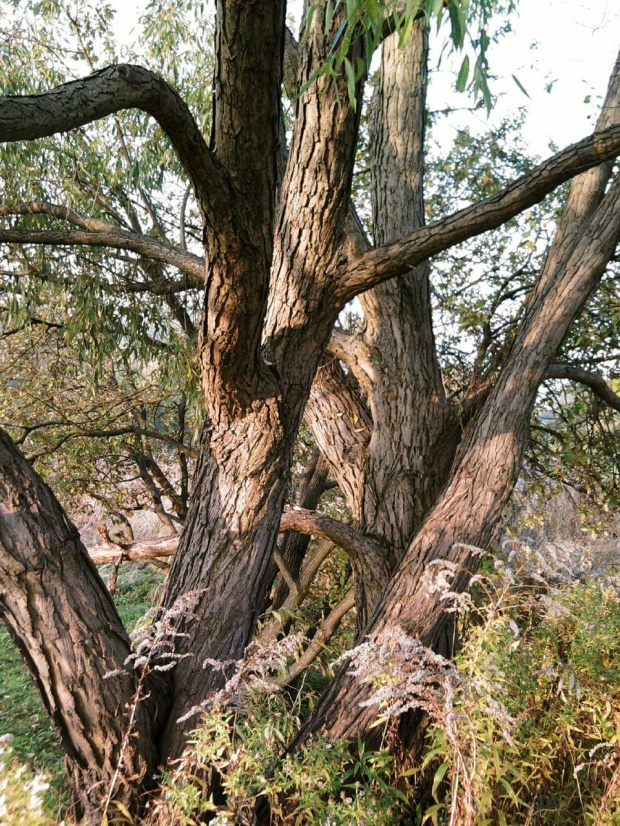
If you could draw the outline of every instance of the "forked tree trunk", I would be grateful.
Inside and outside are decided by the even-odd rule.
[[[450,482],[411,543],[367,629],[369,640],[380,641],[389,631],[400,630],[445,655],[452,615],[441,590],[432,587],[435,570],[448,568],[451,578],[450,591],[463,592],[479,563],[479,548],[484,548],[516,484],[528,435],[528,424],[537,391],[568,330],[602,276],[620,240],[620,179],[615,180],[605,195],[605,188],[611,169],[607,164],[575,179],[551,249],[502,372],[461,447]],[[350,739],[367,735],[380,710],[375,706],[362,705],[373,693],[372,685],[356,677],[344,666],[322,699],[297,741],[302,743],[311,731],[327,730],[331,737]],[[618,122],[620,107],[620,56],[613,72],[598,128]],[[419,732],[403,730],[403,740],[419,739]]]
[[[270,213],[266,203],[258,207],[248,240],[256,243],[236,250],[236,262],[227,247],[219,258],[206,252],[211,266],[203,324],[202,364],[207,416],[189,513],[170,577],[164,608],[189,589],[201,592],[195,615],[182,624],[181,653],[190,655],[173,672],[174,698],[162,747],[162,759],[179,757],[194,719],[180,726],[178,720],[200,704],[223,679],[219,669],[201,669],[205,658],[228,661],[240,659],[253,636],[262,604],[291,468],[293,448],[313,378],[338,311],[327,289],[339,258],[350,191],[358,115],[343,101],[346,96],[344,81],[322,76],[299,100],[291,152],[297,162],[288,166],[282,188],[272,261],[263,242],[266,236],[273,237],[275,191]],[[313,18],[300,59],[300,80],[302,84],[327,57],[332,41],[320,13]],[[252,207],[254,179],[248,170],[245,208]],[[276,180],[277,138],[273,138],[271,185]],[[333,31],[345,17],[343,6],[332,20]],[[243,225],[234,235],[237,242],[247,240]],[[240,72],[238,55],[229,58],[235,72]],[[221,135],[230,152],[241,152],[227,143],[233,135]],[[265,221],[263,233],[255,232],[258,219]],[[222,8],[224,32],[229,18]]]
[[[299,53],[298,102],[289,162],[278,202],[281,69],[285,3],[218,0],[214,128],[210,150],[183,102],[159,77],[133,66],[114,67],[41,96],[1,99],[0,139],[32,139],[71,129],[122,108],[138,107],[155,116],[170,138],[194,186],[203,215],[207,278],[199,354],[206,412],[193,495],[180,545],[168,582],[163,611],[174,608],[181,597],[195,605],[177,626],[180,661],[170,677],[171,700],[154,684],[148,701],[137,704],[133,721],[138,737],[124,740],[128,721],[120,714],[137,690],[135,674],[103,679],[104,673],[121,668],[130,646],[114,607],[77,537],[50,493],[4,438],[0,439],[0,608],[63,737],[73,783],[91,823],[97,823],[103,788],[133,807],[156,762],[178,757],[186,743],[185,726],[177,723],[222,680],[218,670],[203,670],[203,659],[238,660],[252,637],[262,602],[290,470],[293,445],[316,372],[339,312],[351,297],[394,276],[407,278],[403,289],[384,288],[383,309],[367,298],[369,349],[375,347],[389,377],[384,389],[365,388],[380,436],[373,446],[363,400],[351,392],[343,401],[345,436],[361,458],[340,476],[358,502],[359,522],[391,539],[397,557],[441,485],[451,454],[443,434],[450,421],[433,346],[426,270],[406,271],[455,243],[504,222],[576,173],[620,152],[620,129],[592,138],[550,160],[500,194],[420,230],[421,207],[418,201],[408,236],[370,251],[353,261],[346,234],[363,77],[357,83],[358,111],[352,106],[344,78],[323,74],[308,83],[332,53],[347,10],[342,2],[332,16],[322,5],[307,22]],[[441,557],[461,566],[454,587],[464,587],[471,554],[460,542],[483,544],[515,482],[535,390],[569,326],[610,258],[618,235],[617,190],[602,196],[610,165],[574,185],[564,223],[501,378],[476,421],[447,488],[413,540],[368,626],[375,638],[397,623],[432,646],[448,623],[442,605],[424,589],[422,576],[429,562]],[[368,691],[343,670],[318,709],[310,727],[326,725],[335,736],[365,731],[374,712],[360,710],[356,701]],[[412,181],[405,175],[408,151],[385,155],[386,185],[377,196],[378,209],[387,209],[391,185],[418,193],[420,158]],[[368,595],[361,594],[362,616],[378,601],[381,589],[370,578]],[[399,97],[404,81],[386,70],[384,92]],[[354,67],[363,56],[363,43],[354,38],[348,56]],[[416,404],[418,391],[423,399],[420,417],[404,417],[402,407]],[[379,155],[396,139],[390,128],[375,144]],[[604,119],[618,110],[617,67],[615,105],[606,104]],[[422,93],[410,129],[419,129]],[[388,576],[379,564],[372,569],[385,584]],[[430,474],[430,483],[418,485],[417,474]],[[407,449],[395,450],[389,439],[401,440]],[[402,396],[394,392],[405,380],[410,386]],[[381,432],[383,416],[395,432]],[[391,333],[398,345],[384,352]],[[385,225],[385,241],[398,231]],[[421,79],[420,61],[409,67]]]

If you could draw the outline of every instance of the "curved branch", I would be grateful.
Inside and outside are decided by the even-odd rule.
[[[0,141],[10,142],[36,139],[71,130],[125,109],[140,109],[155,118],[172,143],[187,174],[192,182],[199,202],[210,222],[214,223],[229,211],[228,191],[221,171],[217,166],[201,133],[188,107],[174,89],[156,73],[135,65],[121,64],[106,68],[87,77],[67,83],[42,94],[27,96],[8,96],[0,98]]]
[[[569,364],[558,363],[551,364],[547,371],[545,379],[565,379],[577,382],[589,387],[598,398],[616,411],[620,412],[620,395],[616,394],[603,378],[600,374],[584,370]]]
[[[0,243],[32,244],[43,245],[66,246],[79,245],[97,247],[105,247],[130,251],[149,259],[173,266],[189,277],[192,287],[201,288],[205,283],[205,267],[204,260],[198,256],[178,249],[150,237],[114,227],[110,224],[110,229],[93,231],[89,230],[15,230],[0,229]],[[168,290],[169,285],[163,284],[161,292],[178,291],[178,289]],[[153,284],[152,290],[157,292],[157,285]]]
[[[330,540],[340,547],[353,559],[369,564],[374,564],[379,560],[382,564],[385,557],[385,550],[383,544],[372,537],[363,534],[340,521],[315,511],[308,510],[301,508],[294,508],[283,512],[279,531],[293,531]]]
[[[620,126],[614,126],[574,144],[540,164],[497,194],[442,219],[420,228],[401,240],[371,250],[342,269],[336,288],[337,300],[342,307],[355,296],[388,279],[402,275],[432,256],[481,233],[496,228],[529,207],[537,203],[558,186],[578,174],[615,158],[620,152]]]
[[[367,395],[371,395],[375,384],[375,367],[373,363],[371,350],[366,344],[361,336],[345,332],[335,327],[327,346],[327,353],[342,361],[352,373]]]
[[[344,523],[317,512],[299,508],[283,512],[279,532],[291,531],[315,536],[332,541],[353,558],[366,561],[366,564],[372,564],[377,559],[384,559],[384,549],[381,543],[372,537],[360,533]],[[167,537],[165,541],[155,541],[128,543],[125,546],[125,553],[128,559],[142,559],[150,556],[167,556],[176,554],[178,543],[178,537]],[[104,564],[117,558],[121,550],[113,550],[114,556],[109,556],[112,551],[96,546],[88,550],[89,554],[96,564]],[[108,555],[102,554],[105,549]]]

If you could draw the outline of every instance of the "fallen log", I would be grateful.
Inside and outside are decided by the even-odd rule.
[[[368,547],[373,550],[378,544],[376,540],[363,536],[349,526],[317,512],[295,507],[283,512],[279,532],[293,531],[328,539],[346,550]],[[149,540],[120,542],[112,539],[105,524],[99,524],[98,530],[103,542],[87,549],[95,565],[113,564],[126,561],[147,561],[175,555],[179,542],[179,535]]]
[[[125,542],[118,544],[111,541],[90,547],[88,552],[95,565],[113,564],[121,561],[146,561],[174,555],[178,547],[179,539],[178,535],[158,539],[139,541]]]

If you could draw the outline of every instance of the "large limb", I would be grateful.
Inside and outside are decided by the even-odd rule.
[[[343,306],[356,295],[391,278],[400,276],[440,252],[479,234],[497,227],[541,200],[554,189],[576,175],[613,159],[620,154],[620,125],[616,124],[571,146],[545,161],[497,194],[415,231],[406,237],[371,250],[344,268],[334,287],[339,303]]]
[[[350,191],[357,122],[347,97],[344,82],[322,78],[301,97],[290,150],[295,163],[288,163],[277,221],[272,222],[277,176],[281,41],[275,41],[267,24],[279,10],[283,36],[283,4],[244,2],[218,5],[216,108],[216,146],[218,157],[234,157],[247,138],[251,154],[273,149],[273,157],[254,155],[254,161],[240,158],[240,174],[235,183],[247,197],[229,246],[219,248],[206,232],[209,271],[201,358],[207,418],[185,530],[171,572],[165,604],[187,589],[204,588],[206,593],[196,611],[201,621],[189,624],[181,647],[196,659],[181,661],[173,674],[175,699],[163,746],[174,757],[183,747],[186,736],[176,720],[201,702],[222,679],[219,671],[202,672],[195,666],[207,658],[223,660],[241,657],[255,630],[264,595],[288,481],[295,438],[316,367],[335,320],[333,303],[324,305],[316,274],[334,272]],[[320,12],[302,42],[299,72],[307,78],[325,61],[336,30],[326,34]],[[222,146],[240,137],[217,114],[217,106],[226,106],[235,125],[250,97],[252,129],[262,128],[262,134],[244,136],[238,148]],[[265,63],[261,73],[248,56],[251,48]],[[340,7],[332,22],[337,28],[344,10]],[[263,84],[255,97],[248,93],[259,81]],[[269,216],[265,192],[273,194]],[[269,187],[261,184],[263,174],[270,174]],[[263,307],[271,299],[264,323]],[[272,272],[271,239],[275,237]]]
[[[151,238],[120,229],[101,231],[69,230],[10,230],[0,229],[0,243],[31,244],[53,246],[77,246],[104,247],[129,251],[159,263],[172,265],[188,276],[190,280],[189,286],[199,288],[204,286],[205,280],[204,261],[200,257],[182,251]],[[169,281],[162,284],[160,292],[164,294],[168,292],[178,292],[180,285]],[[154,285],[152,291],[157,293],[157,289]]]
[[[189,109],[174,89],[157,74],[135,65],[121,64],[106,68],[85,78],[67,83],[48,92],[29,96],[8,96],[0,98],[0,141],[7,142],[36,139],[71,130],[125,109],[140,109],[155,118],[172,143],[194,187],[197,199],[209,221],[225,220],[230,215],[230,202],[225,178],[215,161]]]
[[[372,433],[372,420],[359,393],[336,359],[325,359],[318,368],[305,411],[305,419],[312,430],[316,443],[329,465],[331,472],[351,509],[355,520],[359,521],[361,513],[361,492],[363,484],[363,470]]]
[[[620,237],[620,183],[616,183],[587,226],[564,271],[556,275],[548,291],[531,306],[514,346],[511,357],[485,403],[472,431],[462,447],[461,458],[447,487],[411,544],[368,628],[369,640],[380,644],[390,630],[407,634],[440,653],[449,654],[450,605],[441,589],[434,587],[436,574],[447,573],[451,591],[458,592],[466,588],[471,574],[478,565],[478,549],[485,546],[517,479],[528,434],[527,425],[538,387],[569,326],[602,275]],[[368,733],[379,712],[376,706],[362,706],[374,691],[371,685],[357,678],[344,668],[325,695],[302,738],[311,730],[326,728],[334,739],[362,736]]]
[[[0,616],[19,649],[42,696],[43,702],[61,736],[78,816],[87,815],[89,823],[98,823],[101,816],[100,806],[108,794],[136,811],[141,784],[149,783],[157,763],[153,729],[145,696],[135,709],[134,729],[140,732],[139,738],[129,737],[129,717],[137,689],[137,674],[124,665],[132,647],[113,603],[76,532],[53,495],[4,433],[0,430]],[[118,672],[109,679],[103,679],[106,672]]]

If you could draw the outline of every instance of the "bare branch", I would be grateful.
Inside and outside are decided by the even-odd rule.
[[[43,94],[27,96],[8,96],[0,98],[0,141],[32,140],[71,130],[125,109],[140,109],[155,118],[172,143],[195,189],[197,198],[205,214],[213,224],[229,211],[229,199],[223,176],[213,159],[206,143],[188,107],[172,87],[157,74],[135,65],[121,64],[106,68],[85,78],[67,83]]]
[[[390,278],[399,276],[440,252],[481,233],[496,228],[529,207],[537,203],[558,186],[576,175],[614,158],[620,153],[620,126],[616,126],[596,133],[551,157],[495,195],[417,230],[401,240],[373,249],[342,269],[340,280],[336,288],[338,303],[343,306],[356,295]]]
[[[183,251],[152,238],[109,225],[111,229],[104,231],[76,230],[0,230],[0,243],[32,244],[62,246],[80,245],[95,247],[108,247],[133,252],[148,259],[173,266],[189,277],[192,287],[199,288],[204,287],[205,279],[205,265],[203,259],[191,253]],[[179,291],[176,286],[176,282],[163,282],[161,288],[162,293]],[[153,284],[149,291],[157,292],[157,284]],[[168,290],[169,284],[175,284],[175,289]]]
[[[290,667],[286,673],[277,678],[277,684],[282,687],[286,686],[310,666],[323,649],[329,639],[337,629],[344,616],[355,607],[355,596],[352,589],[346,594],[321,623],[305,651]]]
[[[599,373],[587,371],[578,367],[568,364],[557,363],[551,364],[545,377],[547,379],[565,379],[577,382],[589,387],[595,395],[613,409],[620,412],[620,395],[616,394]]]
[[[89,556],[95,565],[113,564],[121,559],[125,561],[143,561],[165,557],[172,556],[176,553],[179,539],[178,534],[160,539],[136,542],[119,543],[107,542],[94,546],[88,549]]]
[[[358,560],[365,560],[367,564],[373,564],[377,559],[382,560],[385,556],[385,550],[381,542],[367,535],[362,534],[344,523],[320,513],[300,508],[294,508],[284,512],[281,519],[280,531],[295,531],[299,533],[307,534],[330,540],[340,547],[351,557]]]

